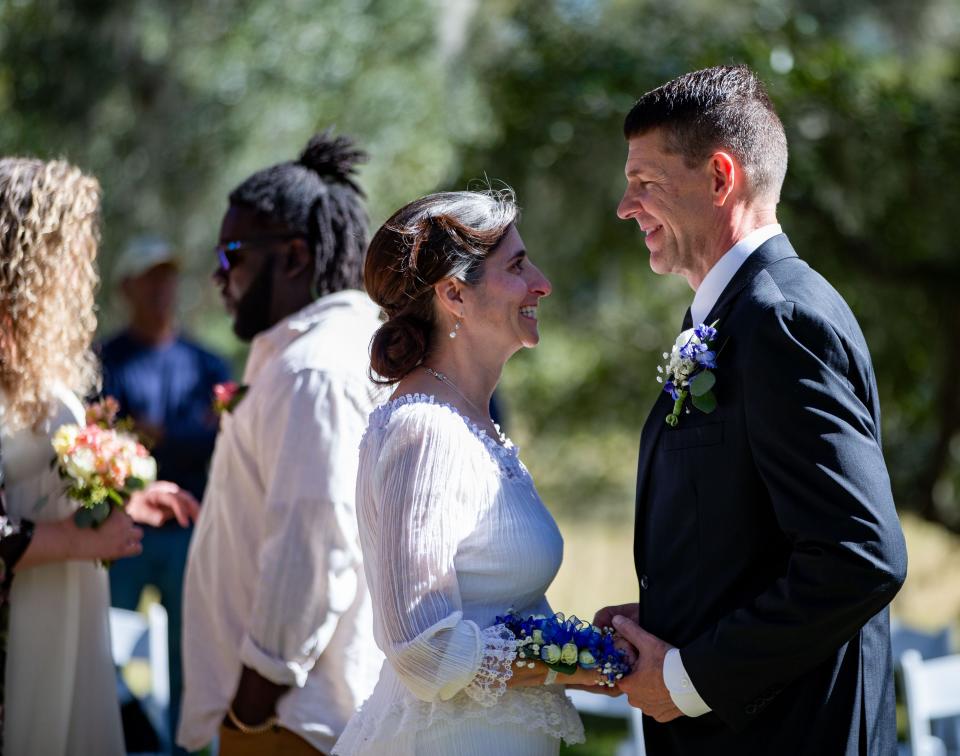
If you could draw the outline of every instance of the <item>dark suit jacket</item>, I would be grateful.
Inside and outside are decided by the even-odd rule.
[[[640,624],[679,649],[687,674],[713,712],[663,725],[644,718],[650,754],[823,754],[894,754],[896,746],[894,699],[887,605],[905,579],[906,551],[882,454],[877,389],[868,349],[854,316],[837,292],[795,254],[785,235],[777,235],[752,253],[722,294],[706,322],[718,321],[717,409],[709,415],[692,408],[673,429],[664,424],[673,402],[665,393],[657,401],[643,429],[638,472],[635,559],[640,585]]]

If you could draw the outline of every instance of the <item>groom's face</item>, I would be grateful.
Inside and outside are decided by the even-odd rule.
[[[706,236],[712,214],[709,173],[702,167],[688,168],[682,156],[668,150],[662,131],[655,129],[629,139],[625,170],[627,186],[617,212],[620,219],[636,221],[644,234],[652,270],[659,274],[672,273],[686,276],[689,280],[691,273],[701,268],[697,260],[706,246]]]

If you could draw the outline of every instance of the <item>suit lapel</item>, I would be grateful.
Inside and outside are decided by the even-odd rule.
[[[741,291],[763,270],[774,263],[784,259],[797,256],[785,234],[780,233],[772,237],[750,254],[724,289],[705,320],[705,323],[710,324],[714,321],[720,319]],[[722,325],[717,327],[722,330]]]
[[[772,264],[784,259],[797,256],[785,234],[778,234],[767,241],[751,254],[724,289],[706,320],[708,324],[723,317],[738,295],[756,275]],[[672,406],[672,399],[662,391],[646,420],[642,431],[638,464],[636,500],[635,554],[638,547],[643,525],[643,504],[651,463],[665,424],[665,418]],[[691,327],[689,309],[681,330]],[[722,323],[717,327],[722,332]]]

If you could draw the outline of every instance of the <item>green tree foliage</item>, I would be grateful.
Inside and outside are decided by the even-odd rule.
[[[885,415],[885,447],[899,504],[957,528],[960,516],[955,485],[960,484],[960,393],[955,386],[960,354],[956,348],[958,260],[954,239],[959,184],[953,175],[960,148],[958,44],[960,19],[956,6],[936,1],[912,5],[755,2],[738,4],[569,2],[516,5],[509,22],[487,30],[498,46],[474,59],[501,125],[497,143],[467,156],[465,179],[483,169],[514,184],[526,209],[522,230],[533,255],[553,279],[556,293],[543,307],[544,345],[509,365],[506,386],[531,447],[526,450],[546,495],[573,507],[622,511],[632,492],[638,429],[658,389],[652,377],[661,352],[671,341],[692,294],[683,283],[650,274],[638,229],[613,217],[623,182],[622,118],[638,94],[686,70],[724,62],[747,62],[765,78],[788,130],[792,156],[779,216],[801,255],[833,282],[854,307],[872,347]]]
[[[802,256],[830,279],[854,307],[871,345],[881,391],[886,449],[899,504],[960,529],[960,394],[954,385],[960,366],[955,334],[960,333],[960,262],[953,244],[960,187],[953,174],[960,163],[960,11],[953,0],[879,1],[762,0],[717,4],[701,0],[548,0],[536,4],[513,0],[383,0],[269,3],[258,0],[84,2],[63,0],[0,0],[0,152],[65,156],[98,175],[105,189],[104,273],[129,233],[160,229],[193,251],[212,244],[228,190],[255,167],[295,156],[312,131],[332,125],[357,137],[373,157],[362,173],[375,225],[402,202],[428,191],[502,179],[516,189],[524,211],[521,230],[532,255],[554,282],[554,292],[542,309],[543,344],[509,363],[503,390],[512,428],[547,500],[557,509],[629,516],[640,425],[656,395],[655,367],[692,295],[682,280],[652,275],[639,231],[614,217],[623,183],[622,118],[638,94],[681,72],[722,62],[747,62],[763,75],[787,127],[792,157],[779,216]],[[236,348],[205,277],[214,262],[202,251],[190,258],[184,305],[189,324],[224,347]],[[109,287],[104,287],[105,321],[116,321]]]

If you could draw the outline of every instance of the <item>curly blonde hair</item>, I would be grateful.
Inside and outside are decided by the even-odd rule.
[[[58,382],[85,396],[99,381],[98,363],[90,347],[96,326],[95,293],[99,280],[95,260],[99,237],[100,186],[98,182],[64,161],[44,161],[26,158],[1,158],[0,163],[0,387],[6,395],[6,422],[12,430],[28,426],[37,430],[52,413],[52,386]]]

